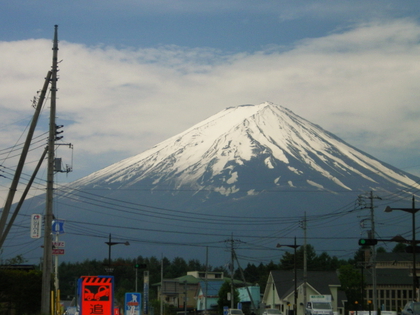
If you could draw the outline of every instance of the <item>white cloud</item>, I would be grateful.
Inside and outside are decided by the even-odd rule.
[[[185,49],[181,47],[169,46],[145,49],[116,49],[112,47],[90,47],[61,41],[59,53],[60,65],[57,116],[57,122],[65,125],[65,141],[75,145],[75,170],[70,179],[75,179],[121,159],[138,153],[212,115],[228,106],[269,101],[285,106],[301,116],[340,136],[349,143],[391,164],[400,161],[404,165],[404,152],[410,149],[410,156],[414,158],[411,148],[420,142],[418,132],[420,110],[418,106],[420,74],[418,59],[420,47],[420,25],[408,20],[399,20],[388,23],[374,23],[361,25],[351,30],[321,38],[302,41],[288,51],[269,50],[251,54],[224,55],[218,51],[210,49]],[[16,42],[1,42],[0,76],[0,148],[8,147],[17,140],[19,126],[12,124],[32,114],[30,100],[42,86],[44,77],[51,64],[51,40],[27,40]],[[395,152],[402,154],[400,160]]]

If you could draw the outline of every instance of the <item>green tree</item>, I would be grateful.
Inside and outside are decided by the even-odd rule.
[[[246,282],[250,282],[250,283],[254,284],[259,282],[259,274],[257,266],[256,266],[253,264],[248,263],[247,267],[243,271]]]
[[[26,260],[22,255],[18,255],[15,257],[10,259],[6,259],[5,261],[5,265],[17,265],[22,264],[26,262],[27,262],[27,258]]]
[[[225,306],[229,307],[229,309],[231,305],[231,301],[228,298],[228,292],[230,296],[231,290],[231,284],[229,281],[225,281],[219,290],[218,295],[218,310],[219,314],[223,314],[223,310]],[[234,290],[233,305],[236,306],[239,301],[239,294],[238,292],[235,288]]]
[[[188,270],[188,265],[184,259],[180,257],[175,257],[168,267],[165,271],[165,273],[166,277],[171,278],[176,278],[185,275],[189,269]]]
[[[392,252],[395,253],[405,253],[406,251],[406,249],[407,245],[403,243],[397,243],[393,249]]]
[[[206,267],[206,266],[201,264],[199,260],[195,259],[192,259],[188,261],[188,270],[191,271],[205,271]]]
[[[339,279],[341,284],[341,288],[346,294],[348,301],[347,307],[351,310],[356,310],[356,300],[359,304],[362,300],[362,291],[365,285],[364,279],[362,279],[362,274],[352,265],[349,264],[340,266],[339,271]]]
[[[376,251],[378,253],[386,253],[387,252],[385,248],[381,246],[377,248]]]
[[[307,270],[335,270],[342,264],[348,262],[344,261],[340,261],[337,257],[333,256],[334,257],[329,256],[328,253],[324,252],[317,256],[315,249],[311,244],[306,245],[307,265]],[[280,264],[279,269],[286,270],[291,270],[295,268],[295,256],[294,251],[289,251],[284,253],[284,254],[280,260]],[[296,251],[296,269],[303,269],[304,246],[300,246]]]

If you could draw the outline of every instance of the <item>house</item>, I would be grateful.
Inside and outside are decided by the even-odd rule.
[[[206,307],[210,310],[214,303],[213,298],[217,289],[216,296],[221,285],[226,280],[230,281],[230,278],[225,278],[223,272],[213,272],[189,271],[187,275],[172,279],[163,279],[162,282],[153,285],[158,287],[158,295],[163,301],[166,306],[171,306],[180,311],[187,309],[187,311],[195,310],[199,307],[201,308]],[[206,287],[205,282],[212,285],[207,285],[207,291],[204,291]],[[209,295],[206,302],[204,301],[208,293]]]
[[[259,313],[256,311],[260,308],[261,300],[261,295],[260,288],[257,284],[256,286],[248,286],[237,288],[239,295],[239,299],[243,306],[244,305],[249,305],[248,309],[249,309],[255,312],[253,313]]]
[[[191,310],[195,308],[195,301],[194,299],[197,286],[200,280],[191,275],[187,275],[173,279],[163,279],[162,282],[154,284],[152,285],[157,287],[158,291],[158,298],[162,301],[164,306],[169,306],[173,307],[177,310]]]
[[[218,292],[225,281],[231,281],[231,279],[224,277],[224,272],[210,272],[192,271],[187,273],[187,275],[173,279],[163,279],[163,281],[153,285],[158,287],[158,294],[162,299],[165,305],[169,305],[180,311],[186,310],[189,311],[196,311],[208,313],[208,311],[217,310]],[[234,280],[235,287],[244,286],[243,281]],[[259,293],[255,295],[255,289],[251,289],[252,298],[258,301],[258,299],[254,296],[259,296]],[[249,294],[241,294],[247,298],[244,302],[250,301]]]
[[[296,297],[296,315],[304,315],[305,311],[304,302],[307,301],[310,295],[331,295],[333,310],[338,314],[344,314],[344,304],[347,300],[344,292],[339,290],[340,282],[336,271],[308,271],[305,282],[303,278],[303,270],[292,270],[271,270],[263,295],[262,304],[267,308],[274,308],[278,309],[284,314],[289,314],[294,310],[295,300]],[[306,295],[304,294],[306,286]],[[295,298],[295,291],[297,295]]]
[[[377,253],[376,258],[376,278],[377,306],[383,310],[395,311],[399,312],[407,302],[414,299],[418,299],[418,286],[416,283],[416,291],[413,295],[413,287],[414,283],[413,274],[413,254],[409,253]],[[365,299],[373,301],[373,283],[371,263],[369,263],[369,256],[365,261],[363,272],[364,278],[366,284],[365,293]],[[416,275],[420,277],[419,270],[419,265],[420,255],[416,255]]]
[[[202,311],[214,309],[217,309],[218,303],[218,293],[225,280],[211,280],[209,281],[200,281],[199,284],[197,298],[197,311]]]

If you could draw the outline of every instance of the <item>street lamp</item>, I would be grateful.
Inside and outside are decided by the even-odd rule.
[[[111,234],[109,234],[109,241],[104,243],[107,244],[109,248],[108,257],[108,267],[105,268],[108,273],[114,272],[113,271],[113,267],[111,267],[111,247],[118,244],[123,244],[127,246],[131,244],[128,241],[124,242],[112,242],[111,239]]]
[[[412,207],[410,208],[392,208],[388,206],[386,207],[385,212],[391,212],[394,210],[399,210],[407,212],[412,214],[412,241],[411,241],[413,257],[413,286],[412,290],[413,290],[412,294],[413,300],[417,300],[417,296],[416,292],[417,284],[416,263],[416,247],[415,226],[415,215],[420,209],[420,208],[415,208],[415,198],[413,195],[412,200]]]
[[[287,245],[277,244],[277,248],[284,246],[289,247],[294,249],[294,304],[293,309],[294,315],[298,314],[297,313],[297,294],[298,296],[297,289],[297,264],[296,249],[301,245],[296,245],[296,236],[294,239],[294,244],[292,245]],[[274,304],[273,307],[274,309]]]

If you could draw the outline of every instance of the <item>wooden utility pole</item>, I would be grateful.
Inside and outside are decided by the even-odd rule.
[[[233,238],[233,234],[232,233],[231,242],[231,264],[230,268],[231,278],[231,302],[230,304],[231,308],[235,308],[234,305],[235,288],[234,287],[234,253],[233,242],[234,242]]]
[[[46,193],[46,204],[44,230],[44,242],[43,265],[42,283],[41,302],[41,314],[46,315],[50,314],[50,300],[52,264],[52,230],[53,208],[53,192],[54,170],[54,154],[55,148],[56,126],[55,120],[56,114],[56,101],[57,83],[58,61],[58,37],[57,32],[58,26],[55,25],[53,45],[52,71],[51,84],[50,123],[49,129],[48,150],[47,188]]]

